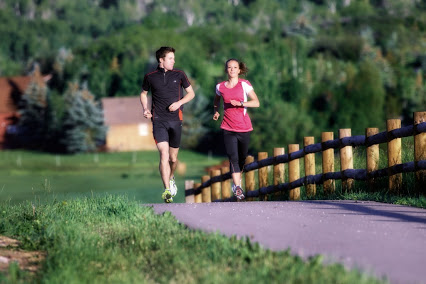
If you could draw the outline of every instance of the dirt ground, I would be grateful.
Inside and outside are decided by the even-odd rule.
[[[19,248],[19,241],[0,235],[0,273],[8,272],[9,265],[13,262],[17,262],[20,269],[26,271],[30,273],[35,273],[40,267],[41,262],[45,259],[45,252],[37,251],[26,251]]]

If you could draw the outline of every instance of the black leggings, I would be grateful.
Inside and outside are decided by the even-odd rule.
[[[243,169],[247,155],[250,139],[250,132],[234,132],[225,130],[223,131],[224,137],[224,142],[227,155],[229,159],[230,165],[230,169],[231,173],[241,172]]]

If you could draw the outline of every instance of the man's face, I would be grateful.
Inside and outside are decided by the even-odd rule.
[[[164,58],[160,58],[160,67],[164,68],[166,72],[167,71],[173,70],[173,69],[175,61],[175,57],[173,52],[169,52],[169,54],[168,52]]]

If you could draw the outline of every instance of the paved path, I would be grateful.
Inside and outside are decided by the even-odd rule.
[[[158,214],[168,210],[176,217],[178,221],[192,228],[210,232],[218,231],[228,236],[235,235],[240,237],[247,236],[264,247],[273,250],[283,250],[290,248],[293,253],[305,257],[320,254],[326,256],[326,261],[338,261],[348,267],[355,267],[379,277],[385,276],[392,283],[426,283],[426,210],[404,206],[372,202],[352,201],[322,201],[276,202],[244,202],[189,204],[178,203],[174,204],[150,204]]]

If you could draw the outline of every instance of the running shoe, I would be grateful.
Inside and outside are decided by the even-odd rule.
[[[243,200],[245,197],[243,193],[243,188],[242,190],[241,186],[235,185],[233,185],[232,190],[234,194],[237,198],[239,200]]]
[[[173,202],[173,199],[171,191],[169,189],[165,189],[163,193],[162,194],[162,200],[163,198],[165,203],[169,203]]]
[[[172,195],[172,197],[176,196],[178,190],[175,180],[174,175],[172,178],[171,177],[169,182],[170,184],[170,191]]]

